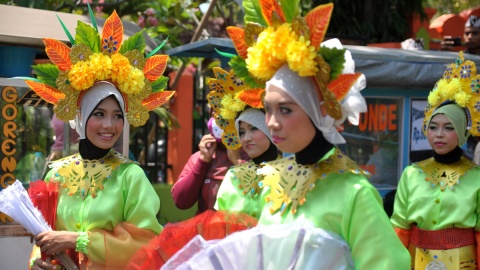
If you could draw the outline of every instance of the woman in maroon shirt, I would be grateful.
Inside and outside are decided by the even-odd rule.
[[[172,188],[172,196],[176,206],[180,209],[187,209],[191,207],[198,201],[198,209],[196,215],[200,214],[208,209],[214,210],[218,190],[227,171],[231,166],[239,164],[243,161],[249,159],[245,152],[240,149],[235,151],[227,149],[220,140],[222,131],[216,124],[212,117],[208,123],[209,130],[211,134],[204,135],[199,144],[199,150],[191,156],[185,165],[177,181]]]

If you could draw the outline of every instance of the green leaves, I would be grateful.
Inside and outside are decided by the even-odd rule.
[[[167,77],[161,76],[158,79],[153,82],[152,83],[152,92],[158,92],[163,90],[167,88],[167,84],[169,79]]]
[[[37,75],[37,78],[42,81],[41,82],[49,85],[56,88],[56,83],[55,81],[58,76],[59,72],[60,72],[57,66],[53,64],[41,64],[39,65],[33,65],[32,67],[34,71]]]
[[[93,52],[96,53],[100,52],[100,47],[101,47],[99,34],[96,30],[96,29],[89,25],[81,21],[78,21],[77,25],[75,38],[76,44],[82,43],[90,47]]]
[[[337,78],[337,76],[341,74],[344,67],[345,61],[344,55],[346,51],[346,49],[329,48],[325,47],[321,47],[319,51],[319,53],[325,60],[330,66],[331,69],[330,80],[333,80]]]
[[[145,40],[143,36],[144,29],[142,29],[142,30],[129,37],[128,39],[123,42],[119,52],[123,54],[128,51],[134,50],[134,49],[138,50],[143,56],[145,49],[146,45]]]
[[[259,24],[263,26],[267,26],[267,22],[265,20],[261,11],[261,8],[258,0],[244,0],[243,2],[243,6],[245,13],[244,21],[247,22],[254,22]],[[290,0],[285,0],[283,1],[287,2]]]
[[[244,59],[239,56],[234,56],[229,62],[230,67],[234,70],[236,75],[252,88],[264,88],[265,86],[258,83],[251,77],[247,69],[246,64]]]
[[[280,5],[285,16],[286,21],[290,23],[291,23],[292,20],[299,12],[298,8],[300,0],[280,0]]]

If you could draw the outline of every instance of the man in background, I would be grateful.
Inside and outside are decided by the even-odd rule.
[[[472,15],[467,19],[464,30],[463,42],[466,47],[464,51],[466,53],[480,55],[480,17]],[[461,45],[461,40],[450,37],[444,37],[444,39],[441,43],[441,47],[440,50],[449,51],[454,51],[454,46]]]

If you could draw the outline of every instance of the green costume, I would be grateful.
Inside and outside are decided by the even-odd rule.
[[[409,256],[407,251],[396,236],[386,214],[383,209],[380,195],[358,168],[355,163],[337,149],[333,148],[316,164],[303,166],[296,163],[294,157],[289,157],[268,163],[262,168],[262,172],[265,176],[263,193],[267,193],[267,200],[272,201],[266,204],[259,221],[259,225],[280,224],[305,221],[317,227],[340,235],[349,245],[356,269],[409,269]]]
[[[259,193],[257,170],[260,167],[252,161],[248,161],[239,165],[231,167],[228,171],[217,194],[217,198],[215,206],[215,210],[226,210],[245,213],[258,219],[265,203],[265,193]]]
[[[117,152],[112,150],[103,159],[95,160],[83,160],[78,153],[55,162],[51,165],[52,170],[47,174],[46,181],[59,181],[59,186],[56,222],[56,230],[79,232],[76,249],[88,257],[88,265],[97,267],[101,269],[113,267],[124,267],[141,245],[147,244],[149,240],[162,231],[162,226],[158,223],[156,216],[160,206],[160,201],[151,184],[140,167]]]
[[[440,230],[454,228],[474,228],[475,233],[480,230],[480,193],[480,168],[463,156],[459,161],[451,164],[442,164],[431,158],[406,167],[400,179],[395,200],[394,210],[391,221],[395,228],[411,232],[413,224],[421,230]],[[467,265],[475,269],[475,263],[476,251],[474,246],[466,246],[455,255],[449,255],[443,259],[439,256],[435,257],[445,264],[458,261],[454,268]],[[416,252],[410,241],[409,248],[416,258],[412,258],[417,267],[414,269],[421,269],[419,265],[420,261],[426,261],[423,249]],[[430,254],[437,251],[430,250]],[[444,255],[447,250],[441,251]]]

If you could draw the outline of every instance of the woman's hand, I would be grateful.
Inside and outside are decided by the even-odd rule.
[[[53,269],[55,269],[55,266],[46,262],[39,258],[37,258],[34,262],[31,268],[33,270]]]
[[[36,240],[36,244],[45,255],[49,256],[64,251],[67,249],[76,249],[76,241],[78,236],[76,232],[62,231],[49,231],[47,232],[43,232],[37,235],[34,239]]]
[[[212,158],[216,148],[216,141],[214,137],[210,134],[208,134],[203,136],[198,146],[199,147],[200,155],[200,159],[205,162],[210,162]]]

